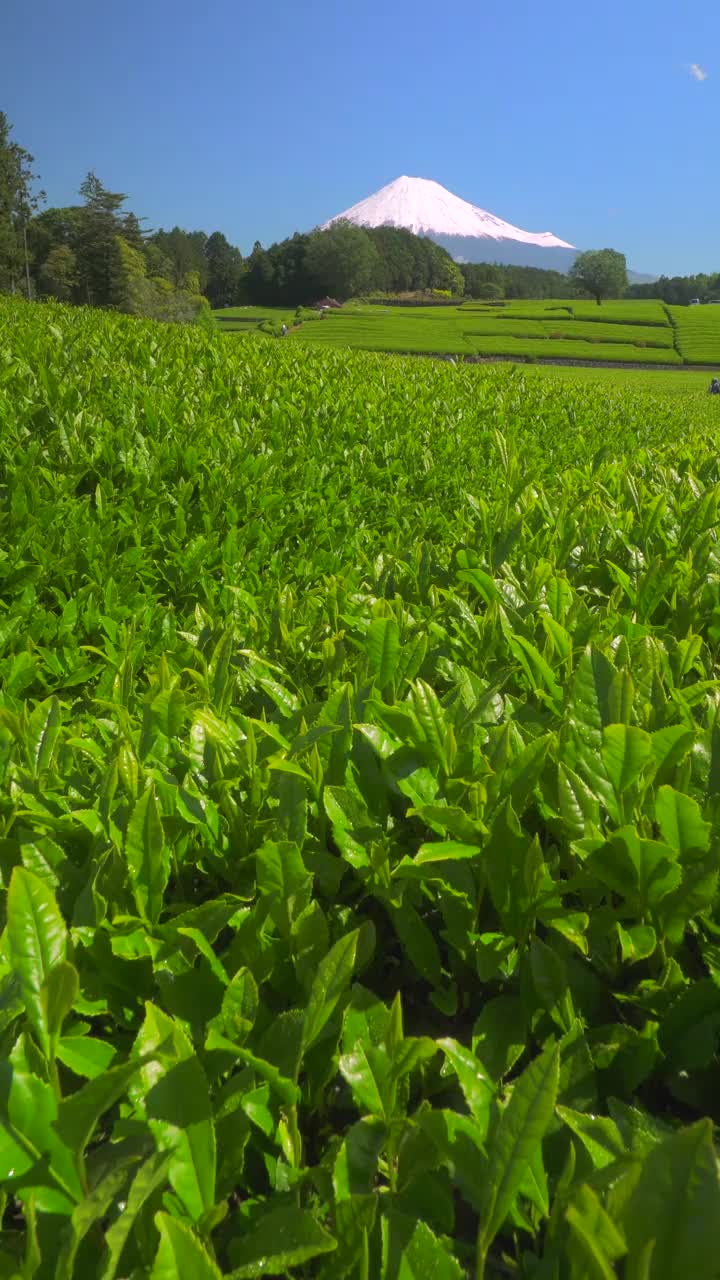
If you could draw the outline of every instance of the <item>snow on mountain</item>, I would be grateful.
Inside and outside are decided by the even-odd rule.
[[[326,222],[322,230],[342,219],[359,225],[373,227],[388,225],[405,228],[417,234],[478,240],[509,241],[542,249],[574,249],[572,245],[549,232],[534,233],[523,230],[458,197],[435,181],[416,177],[401,176],[374,194]]]

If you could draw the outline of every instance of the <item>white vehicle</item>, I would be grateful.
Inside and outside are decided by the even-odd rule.
[[[691,306],[700,305],[700,299],[698,298],[692,298],[689,302],[690,307]]]

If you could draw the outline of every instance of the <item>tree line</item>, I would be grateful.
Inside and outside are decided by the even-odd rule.
[[[328,295],[340,300],[364,295],[435,291],[456,295],[463,294],[464,284],[460,268],[446,251],[429,239],[395,227],[362,228],[340,221],[325,230],[295,235],[264,250],[257,241],[246,263],[246,273],[240,287],[249,302],[282,305],[306,304]]]
[[[519,266],[486,264],[461,264],[466,296],[490,301],[494,299],[534,299],[567,297],[576,293],[590,295],[600,304],[603,298],[616,298],[624,296],[627,286],[627,270],[625,256],[612,249],[579,252],[567,275],[553,270]]]
[[[720,300],[720,273],[670,277],[662,276],[651,284],[639,283],[630,285],[627,292],[627,297],[641,299],[649,298],[659,299],[669,305],[686,305],[693,299],[697,299],[702,303]]]
[[[242,304],[298,306],[310,304],[327,295],[342,301],[350,297],[438,292],[451,296],[492,299],[557,297],[569,293],[569,278],[559,272],[529,267],[455,263],[449,253],[430,239],[396,227],[363,228],[339,221],[326,230],[298,233],[265,249],[258,241],[247,258],[219,231],[144,229],[142,219],[127,208],[127,195],[106,188],[94,172],[89,172],[79,188],[81,204],[41,209],[44,194],[36,191],[32,156],[13,140],[8,118],[0,111],[0,289],[84,305],[110,307],[159,319],[210,322],[210,309]],[[599,296],[618,296],[625,284],[624,261],[599,287]],[[576,286],[594,294],[596,282],[578,269],[579,259],[571,275]]]
[[[257,242],[247,258],[219,232],[143,229],[143,220],[127,208],[127,196],[106,187],[92,171],[80,185],[81,204],[40,210],[42,195],[34,193],[33,157],[12,139],[8,118],[0,112],[0,289],[80,304],[108,307],[163,319],[199,319],[207,309],[239,304],[304,305],[328,294],[341,300],[366,293],[438,290],[460,295],[464,277],[448,253],[430,240],[404,230],[385,227],[367,230],[346,224],[291,237],[266,249]]]
[[[564,273],[549,269],[509,265],[462,263],[460,267],[464,282],[464,292],[467,297],[480,300],[507,299],[537,299],[562,297],[568,291],[568,277]]]

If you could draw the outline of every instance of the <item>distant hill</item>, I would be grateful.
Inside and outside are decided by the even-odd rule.
[[[654,283],[658,280],[658,275],[640,273],[628,270],[628,279],[630,284],[647,284]]]

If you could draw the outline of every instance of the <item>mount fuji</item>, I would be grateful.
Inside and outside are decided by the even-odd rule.
[[[375,227],[386,225],[403,228],[432,239],[445,248],[459,261],[486,262],[545,267],[567,272],[578,251],[573,245],[550,232],[528,232],[455,195],[435,181],[417,177],[401,176],[375,193],[327,221],[322,230],[343,219],[359,226]]]

